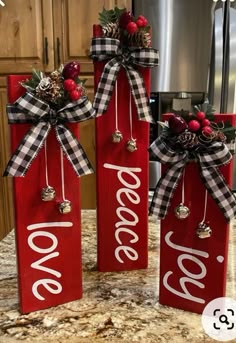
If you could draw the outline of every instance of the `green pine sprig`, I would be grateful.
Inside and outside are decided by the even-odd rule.
[[[122,13],[124,13],[126,10],[126,8],[120,9],[118,7],[114,7],[116,8],[109,10],[105,10],[107,9],[103,8],[103,11],[99,13],[99,21],[101,25],[101,26],[105,26],[109,23],[114,23],[118,21]]]
[[[20,82],[21,85],[29,91],[34,91],[38,85],[40,83],[41,79],[45,77],[44,73],[38,70],[34,69],[32,71],[32,75],[31,79],[27,79],[23,82]]]
[[[233,141],[235,141],[236,137],[236,127],[233,127],[229,121],[226,121],[222,124],[224,124],[224,126],[221,130],[225,136],[226,138],[226,142],[229,143]]]

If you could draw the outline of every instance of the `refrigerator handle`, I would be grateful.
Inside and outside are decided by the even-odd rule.
[[[217,3],[217,5],[214,9],[213,14],[213,19],[212,42],[211,59],[209,72],[208,85],[208,94],[210,103],[212,103],[217,113],[220,113],[221,107],[222,78],[223,56],[223,26],[224,12],[222,3]]]
[[[228,87],[228,96],[227,113],[236,113],[236,77],[235,79],[236,71],[236,3],[230,3],[229,14],[229,60]]]

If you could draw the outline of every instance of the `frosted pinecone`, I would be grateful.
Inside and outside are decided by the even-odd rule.
[[[62,82],[62,77],[60,72],[56,70],[50,73],[50,77],[53,81],[58,82],[56,83]]]
[[[188,131],[185,131],[178,135],[177,142],[178,143],[184,148],[187,149],[187,148],[191,148],[197,145],[198,142],[196,134]]]
[[[129,45],[139,47],[150,47],[151,43],[151,37],[150,33],[143,30],[138,30],[137,32],[131,35],[128,35]]]
[[[47,101],[52,101],[54,102],[57,98],[61,97],[61,93],[60,91],[61,89],[60,82],[53,81],[50,77],[46,77],[41,79],[37,87],[36,88],[36,95],[41,98]]]
[[[120,31],[119,26],[117,22],[113,23],[109,23],[106,25],[102,27],[103,32],[105,37],[113,38],[118,39],[120,39]]]

